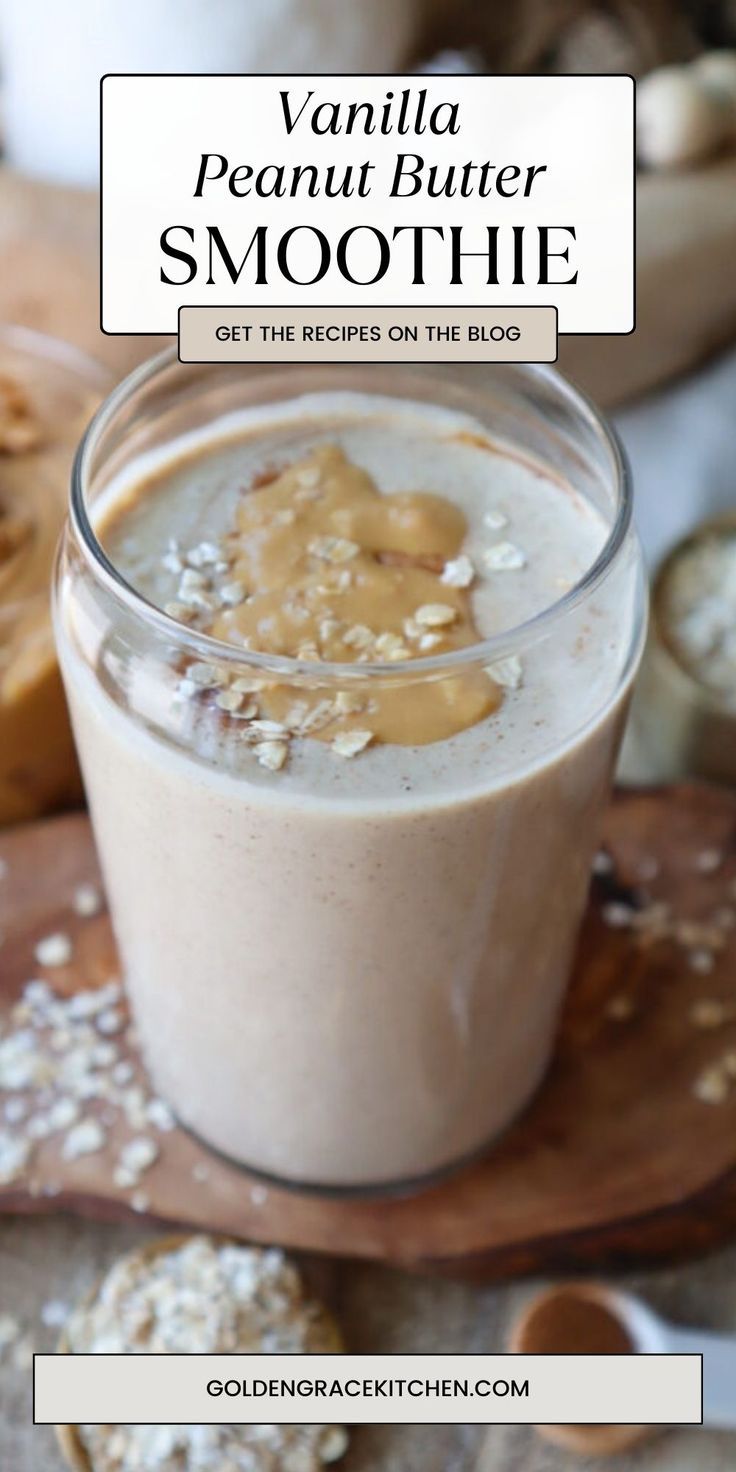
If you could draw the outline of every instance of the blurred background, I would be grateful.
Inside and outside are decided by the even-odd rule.
[[[95,405],[119,377],[162,345],[159,340],[103,337],[98,328],[97,80],[105,71],[348,71],[629,72],[639,80],[637,329],[629,338],[563,338],[559,362],[613,417],[633,466],[638,521],[655,589],[652,631],[625,750],[621,776],[639,782],[692,774],[736,782],[736,0],[514,0],[124,0],[0,0],[0,826],[79,803],[81,793],[48,624],[48,584],[74,447]],[[79,1227],[61,1218],[29,1226],[20,1218],[0,1227],[0,1467],[3,1472],[57,1472],[61,1464],[46,1433],[31,1432],[27,1395],[29,1335],[3,1361],[2,1314],[17,1325],[41,1314],[39,1349],[52,1347],[53,1303],[89,1285],[92,1274],[142,1234],[135,1227]],[[518,1290],[483,1290],[393,1277],[379,1268],[339,1268],[338,1293],[352,1343],[368,1348],[478,1350],[501,1342]],[[558,1472],[577,1464],[514,1428],[498,1428],[482,1446],[477,1428],[375,1428],[349,1467],[455,1472]],[[732,1250],[706,1267],[657,1279],[656,1292],[705,1320],[717,1305],[725,1323],[736,1318],[736,1257]],[[637,1456],[630,1466],[680,1472],[733,1467],[733,1445],[685,1436]]]
[[[106,387],[162,344],[155,338],[103,337],[98,326],[98,80],[105,71],[367,71],[371,70],[629,72],[638,78],[638,243],[637,330],[630,336],[562,338],[559,364],[613,415],[634,468],[639,526],[653,572],[680,537],[736,505],[733,473],[736,396],[736,49],[736,0],[519,0],[512,6],[486,0],[208,0],[74,0],[62,7],[54,0],[0,0],[0,323],[0,458],[0,821],[22,818],[69,801],[78,791],[44,610],[48,570],[65,498],[69,459],[81,425]],[[648,712],[638,699],[624,767],[630,777],[662,777],[687,769],[732,778],[736,764],[722,756],[723,733],[691,735],[703,701],[721,706],[735,669],[721,659],[736,613],[733,596],[718,585],[707,622],[695,615],[695,655],[667,625],[660,632],[665,651],[654,672],[654,742]],[[720,680],[706,692],[699,662],[704,641],[719,654]],[[662,709],[678,738],[660,743]],[[685,598],[689,638],[692,593]],[[15,389],[26,395],[27,406],[13,401]]]

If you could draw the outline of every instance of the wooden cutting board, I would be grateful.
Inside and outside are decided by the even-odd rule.
[[[703,1070],[736,1046],[736,1020],[709,1027],[695,1025],[692,1007],[715,1001],[736,1005],[736,911],[736,795],[698,785],[620,794],[606,816],[604,841],[614,869],[595,879],[553,1067],[534,1105],[486,1160],[414,1198],[375,1201],[331,1199],[268,1187],[213,1156],[179,1129],[160,1135],[161,1157],[143,1178],[145,1214],[157,1220],[228,1232],[241,1238],[455,1274],[494,1277],[534,1271],[678,1257],[714,1246],[736,1231],[736,1084],[725,1084],[726,1097],[716,1104],[697,1099],[692,1087]],[[99,879],[87,817],[78,813],[1,834],[0,927],[0,1035],[7,1034],[10,1010],[30,976],[43,975],[60,994],[102,984],[118,971],[107,915],[79,919],[70,904],[79,882]],[[122,1137],[115,1125],[102,1152],[64,1161],[58,1135],[39,1142],[24,1178],[0,1189],[0,1209],[10,1212],[71,1211],[110,1219],[129,1215],[131,1192],[112,1183],[112,1163]],[[677,938],[612,926],[624,906],[642,907],[651,921],[650,900],[666,902],[688,927]],[[73,962],[44,970],[33,956],[38,939],[58,930],[73,938]],[[712,951],[700,934],[716,914],[723,949]],[[140,1068],[133,1043],[120,1032],[115,1045]]]

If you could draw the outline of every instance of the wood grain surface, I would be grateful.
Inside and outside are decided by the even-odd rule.
[[[736,1231],[736,1090],[715,1106],[696,1098],[692,1087],[701,1070],[736,1041],[736,1024],[728,1022],[717,1029],[695,1027],[691,1013],[698,1000],[736,998],[736,931],[729,932],[709,975],[693,969],[687,949],[671,939],[651,940],[603,922],[605,905],[666,900],[678,918],[701,924],[728,905],[736,877],[736,796],[698,785],[622,794],[608,811],[604,837],[615,871],[595,881],[553,1066],[533,1106],[486,1158],[417,1196],[386,1200],[331,1199],[261,1185],[245,1172],[218,1159],[179,1128],[162,1137],[161,1158],[144,1179],[150,1217],[158,1220],[220,1230],[246,1239],[454,1274],[496,1276],[614,1262],[669,1259],[710,1248]],[[88,819],[79,813],[9,831],[0,837],[0,855],[7,865],[0,889],[1,966],[0,1021],[31,975],[44,974],[33,955],[39,937],[60,929],[74,938],[73,962],[44,973],[59,992],[97,985],[117,974],[116,954],[107,916],[79,920],[69,903],[77,883],[97,876]],[[0,1209],[30,1212],[61,1208],[110,1220],[130,1215],[129,1193],[113,1184],[112,1160],[119,1141],[112,1129],[105,1151],[67,1162],[54,1136],[37,1144],[26,1179],[0,1190]],[[610,1016],[611,1000],[626,996],[631,1016]],[[716,869],[702,870],[702,855],[719,857]]]

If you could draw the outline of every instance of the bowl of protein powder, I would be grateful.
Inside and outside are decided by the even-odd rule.
[[[661,779],[691,775],[717,781],[736,782],[736,511],[698,525],[671,549],[654,576],[649,640],[635,702],[636,734]]]

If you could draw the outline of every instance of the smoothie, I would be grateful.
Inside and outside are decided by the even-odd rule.
[[[139,619],[156,623],[155,647],[136,648],[130,605],[101,620],[68,553],[56,611],[60,654],[114,921],[141,1040],[153,1077],[186,1126],[239,1162],[285,1180],[340,1187],[393,1184],[430,1176],[481,1149],[509,1123],[535,1090],[549,1060],[641,633],[639,563],[633,541],[615,573],[548,627],[528,626],[578,584],[602,553],[611,528],[604,511],[566,480],[454,410],[375,395],[331,392],[241,411],[143,454],[111,478],[92,508],[95,531],[112,565],[139,597]],[[522,625],[528,629],[511,649],[484,644]]]

